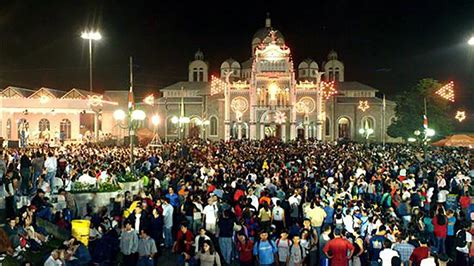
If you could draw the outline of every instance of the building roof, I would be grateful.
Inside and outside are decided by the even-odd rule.
[[[252,66],[253,59],[251,58],[249,58],[249,59],[241,63],[242,69],[250,69]]]
[[[158,104],[180,104],[181,102],[181,98],[179,97],[162,97],[157,100]],[[198,102],[201,103],[202,101],[202,97],[183,97],[183,101],[185,104],[188,103],[194,103]]]
[[[344,82],[340,82],[336,84],[337,89],[341,91],[354,90],[363,90],[378,91],[378,90],[368,85],[355,81],[346,81]]]
[[[383,103],[383,99],[376,97],[349,97],[339,96],[335,99],[337,99],[337,103],[354,104],[359,104],[359,101],[363,100],[363,101],[367,100],[369,104],[381,104]],[[395,102],[388,100],[386,100],[386,104],[389,105],[395,105]]]
[[[180,81],[165,87],[159,91],[181,90],[182,87],[185,90],[195,90],[206,91],[210,89],[210,82],[194,82],[184,81]]]

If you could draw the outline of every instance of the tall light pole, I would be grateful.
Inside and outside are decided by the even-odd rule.
[[[81,38],[89,41],[89,88],[92,93],[93,88],[92,79],[92,41],[97,41],[101,39],[102,37],[99,31],[85,31],[81,33]]]
[[[467,42],[468,45],[473,46],[474,46],[474,36],[470,37],[470,38]]]

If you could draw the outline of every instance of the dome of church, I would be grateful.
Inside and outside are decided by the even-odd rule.
[[[338,59],[338,55],[336,51],[332,50],[331,50],[328,55],[328,60],[336,60]]]

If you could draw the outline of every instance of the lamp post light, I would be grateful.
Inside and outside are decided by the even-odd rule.
[[[177,125],[178,127],[178,139],[181,139],[183,134],[182,135],[182,131],[184,127],[184,126],[182,125],[187,124],[190,122],[190,118],[185,116],[180,117],[174,116],[171,119],[171,121],[172,123]]]
[[[414,142],[411,140],[415,139],[415,142],[417,138],[420,142],[420,143],[422,146],[425,159],[425,160],[428,158],[427,153],[427,145],[433,136],[435,136],[436,132],[434,129],[430,128],[424,128],[424,130],[423,131],[417,130],[414,131],[414,136],[415,134],[416,138],[410,138],[406,139],[410,142]]]
[[[201,127],[203,139],[206,139],[206,127],[210,125],[210,120],[206,119],[202,120],[201,119],[197,119],[196,124],[197,125]]]
[[[471,36],[469,40],[467,42],[468,45],[473,46],[474,46],[474,36]]]
[[[83,33],[82,31],[81,38],[87,40],[88,40],[89,44],[89,89],[92,93],[93,88],[92,77],[92,41],[97,41],[101,39],[102,37],[102,35],[97,31],[84,31]]]
[[[359,134],[361,134],[366,140],[367,142],[369,138],[374,132],[375,131],[371,128],[360,128],[359,130]]]
[[[130,147],[131,157],[130,168],[133,173],[134,150],[134,138],[136,129],[140,126],[140,122],[146,119],[146,113],[142,110],[137,109],[132,111],[127,115],[124,111],[119,109],[119,110],[114,111],[113,115],[114,119],[118,122],[118,126],[124,129],[129,129]]]

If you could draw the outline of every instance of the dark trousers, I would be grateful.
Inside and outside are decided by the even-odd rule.
[[[128,266],[136,265],[137,263],[138,254],[137,253],[133,253],[135,254],[125,255],[123,257],[123,265]]]

